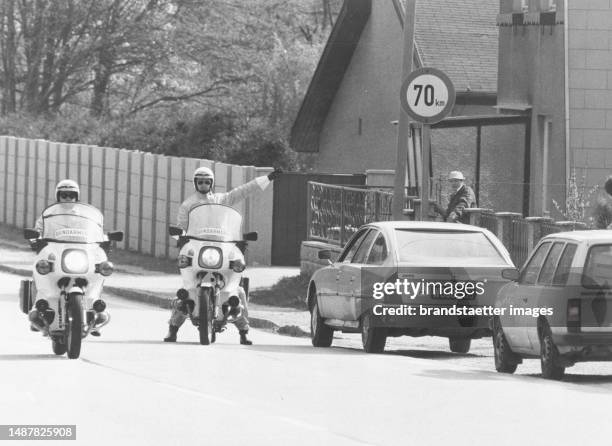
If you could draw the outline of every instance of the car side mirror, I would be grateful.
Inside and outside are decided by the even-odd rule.
[[[258,233],[256,232],[251,232],[243,234],[243,236],[244,240],[249,241],[257,241],[258,239]]]
[[[168,231],[169,229],[169,235],[172,236],[180,236],[183,234],[183,230],[182,228],[178,226],[170,225]]]
[[[519,275],[519,273],[517,269],[512,268],[510,269],[506,269],[502,270],[501,274],[503,279],[504,278],[513,281],[518,281]]]
[[[318,258],[322,260],[331,260],[331,250],[322,250],[318,252]]]
[[[26,228],[25,230],[24,228],[24,238],[27,239],[35,239],[39,238],[40,234],[39,232],[33,229]]]
[[[109,241],[115,241],[119,242],[123,241],[124,233],[121,231],[112,231],[114,232],[110,232],[107,234]]]

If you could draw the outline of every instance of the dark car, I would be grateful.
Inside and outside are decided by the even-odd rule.
[[[330,347],[335,330],[346,332],[361,332],[363,346],[366,352],[383,352],[387,336],[441,336],[449,338],[450,351],[465,353],[469,351],[471,340],[490,335],[490,315],[482,310],[492,309],[496,293],[506,280],[502,279],[501,271],[514,266],[507,251],[499,240],[488,230],[470,225],[446,223],[401,221],[373,223],[361,227],[347,243],[337,261],[315,272],[309,284],[308,293],[308,304],[311,314],[312,345],[319,347]],[[318,257],[330,259],[330,251],[321,251]]]

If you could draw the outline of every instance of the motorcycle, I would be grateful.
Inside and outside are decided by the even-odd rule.
[[[31,248],[37,253],[33,270],[33,280],[22,282],[20,292],[20,308],[29,318],[32,330],[40,332],[51,339],[53,352],[57,355],[67,354],[69,359],[79,358],[82,339],[91,333],[98,334],[98,330],[111,320],[106,310],[106,304],[101,298],[104,279],[110,275],[114,269],[106,254],[112,241],[122,241],[124,232],[118,231],[103,234],[103,215],[94,206],[78,203],[56,203],[46,208],[42,213],[43,227],[42,233],[32,229],[24,229],[24,237],[30,241]]]
[[[245,308],[241,305],[239,287],[243,286],[248,300],[248,279],[242,275],[246,267],[243,252],[246,247],[246,241],[257,241],[257,232],[252,232],[242,235],[242,216],[238,211],[230,206],[218,204],[203,204],[193,208],[189,213],[186,231],[177,226],[169,226],[169,234],[174,237],[178,237],[178,246],[181,247],[177,261],[184,287],[177,291],[178,303],[194,325],[198,327],[200,344],[207,345],[215,342],[217,333],[223,332],[227,323],[239,319]]]

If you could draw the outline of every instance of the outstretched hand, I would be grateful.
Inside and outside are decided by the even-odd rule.
[[[275,170],[269,174],[268,175],[268,179],[271,181],[273,181],[279,177],[283,172],[280,168],[275,168]]]

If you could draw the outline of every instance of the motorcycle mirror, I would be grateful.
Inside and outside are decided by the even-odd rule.
[[[258,233],[256,232],[251,232],[243,234],[243,236],[244,240],[249,241],[257,241],[258,239]]]
[[[35,239],[39,238],[40,234],[39,232],[33,229],[26,228],[25,230],[24,228],[24,238],[27,239]]]
[[[172,236],[179,236],[183,234],[183,229],[177,226],[171,225],[170,224],[168,231],[169,229],[169,235]]]
[[[121,242],[123,239],[124,233],[121,231],[112,231],[114,232],[110,232],[107,234],[110,241],[114,241]]]

